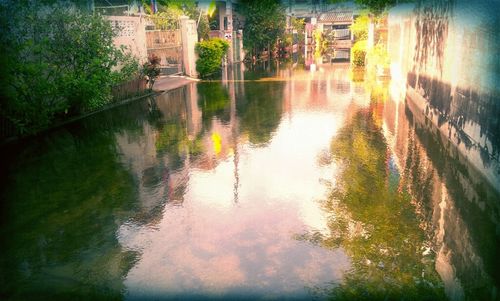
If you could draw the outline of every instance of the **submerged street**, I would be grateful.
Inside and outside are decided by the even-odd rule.
[[[348,64],[326,64],[314,72],[275,63],[247,71],[242,64],[224,68],[222,80],[194,82],[157,96],[132,102],[51,131],[28,143],[10,147],[2,222],[2,264],[9,272],[3,284],[20,298],[28,299],[41,291],[55,298],[87,297],[134,300],[255,299],[320,299],[359,300],[368,292],[385,291],[390,298],[440,300],[481,299],[494,297],[499,283],[499,217],[491,213],[499,212],[500,195],[456,150],[405,96],[405,87],[389,79],[356,83]]]

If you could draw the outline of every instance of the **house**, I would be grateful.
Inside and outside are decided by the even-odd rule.
[[[350,29],[354,19],[354,15],[353,11],[345,10],[335,10],[333,11],[321,13],[317,21],[317,27],[323,34],[323,35],[328,42],[327,54],[331,61],[344,60],[350,60],[350,50],[353,44],[353,35]]]

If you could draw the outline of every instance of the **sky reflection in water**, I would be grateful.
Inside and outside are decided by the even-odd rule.
[[[332,167],[319,165],[318,156],[328,150],[331,137],[338,129],[342,120],[342,111],[351,101],[349,94],[331,87],[333,81],[327,85],[321,75],[315,75],[315,81],[298,80],[290,90],[285,83],[229,83],[228,103],[219,110],[220,116],[211,119],[205,128],[194,126],[202,131],[188,134],[201,140],[205,150],[201,155],[190,156],[176,173],[185,173],[182,178],[186,187],[177,205],[166,205],[161,218],[153,224],[139,225],[133,222],[127,223],[119,228],[119,241],[124,247],[141,253],[140,259],[125,279],[130,299],[170,295],[179,297],[186,293],[218,296],[245,295],[277,297],[286,295],[298,298],[306,297],[307,287],[320,286],[339,281],[350,264],[347,256],[341,248],[329,250],[293,238],[306,231],[327,231],[326,215],[319,206],[319,200],[327,193],[323,180],[331,177]],[[249,111],[258,110],[254,102],[268,102],[263,106],[270,111],[253,116],[247,115]],[[231,115],[231,107],[241,102],[238,118],[231,117],[224,121],[224,109]],[[246,89],[246,95],[236,95],[231,99],[231,89]],[[200,83],[217,89],[222,83]],[[128,154],[128,145],[122,145],[123,153]],[[213,139],[214,135],[220,138],[221,147]],[[337,76],[344,70],[331,73]],[[249,93],[252,89],[259,93]]]

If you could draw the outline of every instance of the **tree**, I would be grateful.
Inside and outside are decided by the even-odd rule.
[[[285,88],[285,83],[267,82],[255,82],[246,84],[244,97],[238,100],[236,104],[236,109],[240,124],[240,128],[241,132],[248,136],[249,142],[254,146],[263,146],[270,142],[280,123],[283,112],[283,95]]]
[[[13,123],[21,134],[35,132],[47,127],[56,119],[62,120],[69,117],[98,109],[112,100],[110,87],[134,75],[138,70],[137,62],[122,48],[116,48],[113,44],[114,32],[109,22],[100,16],[85,13],[72,6],[65,7],[57,6],[45,6],[32,2],[3,1],[0,5],[0,15],[3,25],[1,40],[5,52],[0,61],[2,73],[0,96],[6,99],[0,106],[0,114]],[[121,70],[128,70],[126,75]]]
[[[366,14],[362,14],[356,18],[350,28],[351,28],[352,31],[356,40],[358,41],[363,40],[367,40],[368,38],[368,29],[370,22],[370,17]]]
[[[144,8],[155,25],[157,29],[169,30],[178,28],[180,16],[185,15],[194,20],[200,20],[198,26],[198,37],[201,39],[209,39],[209,28],[207,15],[201,12],[194,0],[162,0],[158,1],[158,12],[153,13],[150,6],[150,1],[146,0],[141,0]]]
[[[229,44],[227,41],[217,38],[208,40],[202,41],[196,44],[195,50],[198,55],[198,59],[196,62],[196,69],[200,75],[200,77],[204,78],[218,71],[219,70],[224,56],[229,48]]]
[[[298,41],[296,41],[300,44],[303,44],[305,41],[305,19],[301,18],[293,17],[290,18],[291,27],[295,30],[297,31],[297,35]]]
[[[228,123],[230,119],[230,100],[227,88],[223,86],[220,82],[203,82],[197,85],[198,91],[198,105],[202,112],[202,117],[203,127],[207,133],[210,131],[212,125],[212,121],[215,117],[223,122]]]
[[[367,8],[373,13],[376,15],[380,15],[381,13],[395,5],[397,2],[397,0],[355,0],[355,3],[363,8]]]
[[[365,65],[365,60],[367,52],[367,40],[360,40],[355,43],[351,49],[351,64],[356,67],[364,67]]]
[[[174,1],[158,1],[158,11],[154,12],[151,7],[149,1],[142,0],[143,6],[150,19],[154,24],[156,29],[165,30],[171,30],[178,29],[179,25],[179,17],[185,14],[182,5]]]
[[[359,6],[359,7],[368,9],[370,12],[376,15],[380,15],[382,13],[386,10],[389,9],[398,3],[406,2],[410,2],[413,0],[400,0],[402,1],[394,0],[354,0],[354,3]],[[328,0],[329,3],[337,3],[348,2],[348,0]]]
[[[435,269],[433,252],[421,252],[433,244],[428,239],[428,234],[422,227],[422,212],[418,211],[414,199],[405,184],[405,179],[408,175],[390,168],[388,162],[388,146],[383,134],[382,126],[377,111],[377,106],[384,103],[386,98],[373,98],[370,107],[357,109],[338,132],[331,142],[329,156],[338,173],[335,177],[335,181],[328,183],[328,192],[324,200],[320,201],[323,210],[328,217],[328,232],[310,232],[297,237],[330,249],[342,248],[349,256],[352,268],[343,275],[343,281],[330,290],[330,300],[446,300],[443,283]],[[387,91],[387,86],[379,88]]]
[[[245,19],[245,26],[243,31],[244,37],[244,48],[255,53],[271,46],[281,37],[283,36],[286,25],[286,17],[284,8],[278,0],[263,0],[259,1],[247,0],[242,0],[238,8],[239,12]]]

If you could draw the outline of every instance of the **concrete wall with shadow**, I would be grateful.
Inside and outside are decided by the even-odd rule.
[[[500,36],[496,33],[500,25],[500,2],[491,0],[481,1],[444,0],[442,1],[418,1],[414,4],[399,6],[390,11],[388,47],[391,58],[391,72],[394,80],[404,87],[409,100],[431,121],[488,180],[500,191],[500,88],[497,84],[500,80],[500,62],[498,49],[500,49]]]

